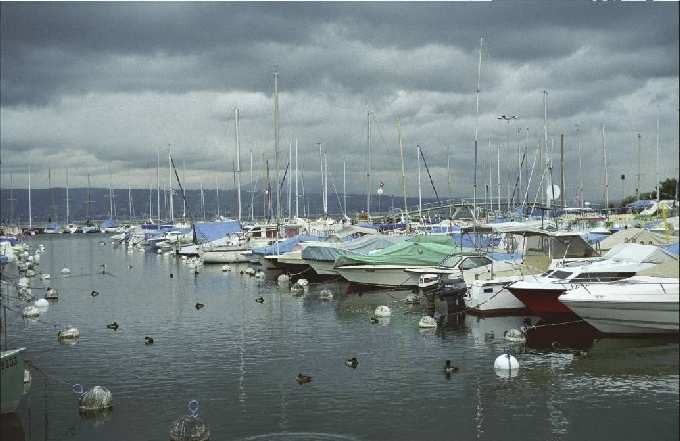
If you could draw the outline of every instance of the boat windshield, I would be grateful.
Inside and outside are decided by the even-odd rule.
[[[462,256],[456,255],[453,256],[449,256],[444,259],[441,263],[440,266],[451,268],[455,268],[462,259]]]
[[[571,272],[561,271],[554,271],[553,273],[549,275],[549,277],[554,278],[561,279],[565,279],[572,275],[572,273]]]

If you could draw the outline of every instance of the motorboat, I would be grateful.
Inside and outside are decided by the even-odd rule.
[[[512,294],[525,304],[532,314],[548,317],[559,315],[573,315],[573,311],[558,300],[559,296],[571,289],[586,285],[617,282],[634,276],[655,271],[662,273],[669,271],[678,271],[678,258],[658,247],[651,245],[629,244],[616,245],[600,259],[581,261],[566,262],[562,265],[556,265],[548,271],[538,276],[531,276],[510,284],[508,288]]]
[[[644,276],[635,276],[627,279],[615,282],[584,285],[567,291],[558,298],[560,302],[600,332],[607,334],[678,334],[679,326],[679,289],[680,283],[677,278],[668,278]]]

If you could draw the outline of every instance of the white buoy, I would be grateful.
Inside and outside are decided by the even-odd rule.
[[[40,310],[34,306],[28,306],[23,310],[22,315],[25,319],[26,318],[38,317],[40,314]]]
[[[156,248],[156,253],[158,254],[162,254],[163,252],[163,250],[159,248],[157,250]]]
[[[32,379],[29,369],[24,369],[24,384],[32,383],[31,382],[31,378]]]
[[[421,318],[418,324],[419,328],[435,328],[438,326],[437,322],[433,317],[429,316],[426,315]]]
[[[94,386],[93,388],[81,394],[79,400],[79,410],[82,412],[87,412],[110,408],[112,407],[112,393],[107,388],[100,386]],[[73,390],[77,393],[82,390],[82,386],[78,385],[75,385]]]
[[[29,262],[33,262],[34,260],[34,256],[30,255],[29,255],[27,259]]]
[[[48,273],[44,273],[39,277],[44,280],[51,279],[51,275]]]
[[[39,308],[46,309],[49,307],[49,303],[46,299],[43,298],[36,300],[34,303],[35,306]]]
[[[231,266],[227,265],[223,265],[221,268],[222,271],[225,272],[230,272],[232,270]]]
[[[505,353],[497,357],[494,362],[494,369],[499,370],[511,371],[515,371],[519,369],[519,363],[517,359],[509,353]]]
[[[391,315],[391,310],[388,306],[382,305],[380,305],[375,309],[374,314],[377,317],[390,317]]]
[[[36,252],[33,257],[33,261],[36,263],[39,263],[40,261],[40,254]]]
[[[418,296],[412,293],[411,292],[405,299],[405,303],[410,305],[419,304],[420,302],[420,300]]]
[[[46,290],[45,299],[58,299],[58,294],[56,289],[54,288],[49,288]]]
[[[79,338],[80,332],[79,334],[79,329],[75,327],[69,327],[59,331],[57,334],[58,339],[75,339]]]
[[[517,329],[511,329],[504,332],[504,339],[507,341],[515,343],[524,343],[526,342],[526,338],[525,334],[521,331]]]
[[[258,279],[263,279],[265,278],[265,274],[264,271],[258,271],[255,273],[255,277]]]
[[[304,288],[307,288],[309,284],[308,280],[303,278],[299,279],[298,279],[296,283],[300,286]]]
[[[287,275],[289,274],[280,274],[277,278],[277,282],[280,283],[289,283],[290,281],[290,277]]]
[[[71,270],[67,267],[66,267],[61,270],[62,275],[63,274],[70,274],[71,272]]]
[[[332,291],[329,289],[325,288],[321,290],[319,294],[320,299],[325,300],[332,300],[334,297]]]
[[[250,275],[254,275],[255,273],[255,269],[250,267],[243,272],[246,274]]]

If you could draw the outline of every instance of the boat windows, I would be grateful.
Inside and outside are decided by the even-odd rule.
[[[462,258],[459,256],[449,256],[442,261],[441,266],[447,267],[449,268],[456,267]]]
[[[572,275],[574,273],[563,271],[554,271],[549,277],[553,278],[564,279],[565,279]]]
[[[463,270],[467,270],[472,269],[491,264],[491,260],[485,257],[478,256],[480,257],[468,257],[461,263],[460,268]]]
[[[625,279],[631,277],[635,275],[635,273],[629,272],[598,272],[594,273],[582,273],[577,276],[571,281],[575,283],[598,282],[604,282],[615,281]]]

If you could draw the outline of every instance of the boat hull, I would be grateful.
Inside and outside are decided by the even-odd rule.
[[[0,413],[10,413],[15,411],[19,404],[24,391],[24,358],[25,348],[21,348],[15,350],[7,351],[3,351],[0,357],[1,370],[0,377]]]
[[[679,334],[679,315],[678,302],[615,302],[579,301],[563,300],[569,308],[601,333],[610,334]]]
[[[525,315],[530,312],[526,305],[510,292],[506,287],[507,283],[500,282],[496,283],[474,284],[469,288],[467,293],[464,298],[467,311],[472,314],[488,316],[499,315]]]
[[[561,288],[551,289],[527,289],[510,286],[508,289],[518,300],[526,306],[530,313],[544,317],[549,317],[569,315],[574,315],[573,311],[568,308],[559,301],[559,296],[564,294],[565,290]]]
[[[249,261],[249,256],[247,255],[252,253],[252,251],[244,249],[238,249],[240,250],[218,251],[207,251],[202,253],[202,259],[204,263],[244,263]]]
[[[339,276],[338,272],[335,270],[333,261],[308,260],[305,261],[313,268],[317,275],[322,276]]]
[[[343,278],[352,283],[366,285],[389,287],[407,287],[414,288],[418,286],[420,274],[415,272],[405,272],[406,267],[398,266],[370,266],[358,265],[356,266],[345,266],[336,268],[336,270]]]

